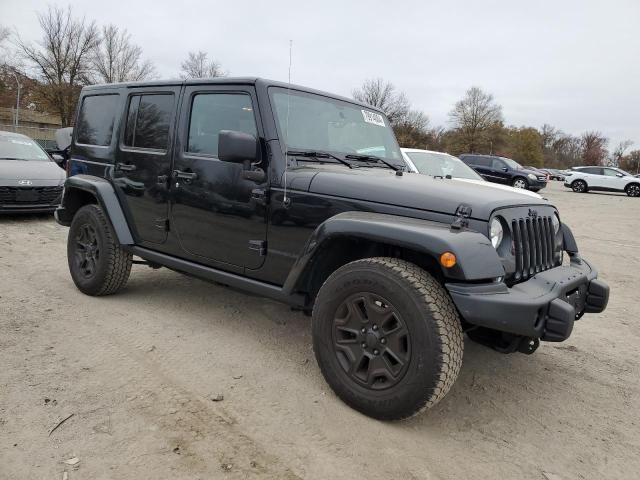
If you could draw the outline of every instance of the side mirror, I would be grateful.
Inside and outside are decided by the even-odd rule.
[[[616,174],[617,177],[623,177],[624,175],[620,173]]]
[[[502,167],[502,169],[504,172],[508,172],[508,168],[506,167]]]
[[[220,130],[218,138],[218,158],[222,161],[237,163],[253,162],[257,159],[258,147],[257,139],[253,135],[242,132],[229,130]]]

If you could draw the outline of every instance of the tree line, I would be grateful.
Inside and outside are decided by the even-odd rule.
[[[470,87],[449,112],[450,127],[431,126],[428,116],[423,112],[413,109],[406,95],[392,84],[379,78],[367,80],[351,93],[355,99],[379,108],[386,113],[402,147],[427,149],[446,152],[456,156],[462,153],[494,154],[511,158],[526,166],[562,169],[580,165],[613,165],[636,173],[640,168],[640,150],[629,151],[634,142],[628,140],[622,141],[610,153],[608,149],[609,139],[597,130],[586,131],[580,135],[571,135],[546,123],[539,128],[528,126],[506,126],[502,112],[502,108],[495,100],[493,96],[477,87]]]
[[[539,127],[506,125],[501,107],[490,94],[477,87],[470,87],[449,113],[449,128],[431,125],[428,114],[412,107],[407,95],[390,82],[377,78],[368,80],[352,92],[355,99],[376,106],[385,112],[391,123],[401,146],[442,151],[457,155],[461,153],[497,154],[515,159],[522,164],[536,167],[565,168],[580,165],[616,165],[636,173],[640,167],[640,150],[630,150],[633,141],[622,141],[609,152],[609,139],[596,129],[572,136],[548,124]],[[71,7],[63,8],[52,6],[37,15],[42,35],[38,42],[29,42],[0,24],[0,106],[15,106],[17,79],[21,85],[21,108],[29,108],[56,114],[63,126],[71,125],[80,89],[86,85],[152,79],[156,77],[156,67],[143,54],[141,47],[135,44],[129,32],[112,24],[99,27],[96,22],[75,16]],[[221,65],[204,51],[190,51],[181,64],[178,74],[181,78],[207,78],[227,75]]]
[[[5,26],[0,26],[0,106],[15,107],[18,82],[21,89],[20,107],[53,113],[59,117],[61,125],[67,126],[72,123],[80,90],[84,85],[144,80],[156,78],[156,69],[152,62],[144,58],[142,48],[134,43],[129,32],[113,24],[98,26],[96,22],[75,16],[71,7],[63,8],[51,5],[46,12],[36,14],[41,32],[40,40],[36,42],[25,41],[18,32],[12,32]],[[179,76],[183,78],[195,78],[216,77],[226,75],[219,63],[209,59],[206,51],[189,52],[180,66]]]

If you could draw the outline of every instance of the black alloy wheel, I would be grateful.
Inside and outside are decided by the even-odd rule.
[[[632,184],[628,186],[627,185],[626,192],[629,197],[640,197],[640,185],[638,184]]]
[[[587,183],[582,180],[575,180],[571,185],[573,191],[577,193],[585,193],[587,190]]]
[[[77,230],[75,241],[76,246],[75,250],[74,259],[78,271],[86,278],[91,278],[96,275],[97,266],[100,256],[100,248],[98,242],[97,234],[95,228],[90,224],[84,224]]]
[[[333,323],[333,349],[340,365],[348,376],[364,387],[373,390],[380,390],[392,387],[402,379],[408,367],[411,356],[409,332],[399,312],[384,298],[371,293],[350,295],[338,308]]]

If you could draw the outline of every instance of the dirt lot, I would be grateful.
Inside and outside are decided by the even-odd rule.
[[[640,201],[620,195],[572,193],[556,182],[544,193],[558,205],[565,221],[573,228],[583,254],[594,262],[613,290],[609,308],[604,314],[587,316],[576,325],[572,338],[561,344],[543,344],[535,355],[501,355],[467,341],[463,368],[459,379],[446,399],[430,412],[406,422],[381,424],[346,407],[327,387],[312,356],[309,319],[281,305],[174,273],[137,265],[124,292],[108,298],[91,298],[78,293],[71,281],[66,266],[66,230],[48,217],[0,218],[0,479],[60,479],[67,470],[69,479],[205,479],[218,478],[389,479],[636,479],[640,470],[640,331],[637,326],[640,273]],[[49,430],[71,413],[71,417],[49,435]],[[74,466],[63,462],[76,457],[80,461]]]

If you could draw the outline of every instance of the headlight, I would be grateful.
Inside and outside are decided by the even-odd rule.
[[[529,174],[527,175],[529,179],[533,180],[537,180],[537,179],[536,175],[532,174]]]
[[[552,222],[553,230],[555,235],[558,235],[560,228],[560,222],[558,217],[555,213],[552,217]]]
[[[490,239],[493,247],[496,248],[501,244],[503,237],[503,229],[502,224],[498,218],[494,218],[490,224]]]

